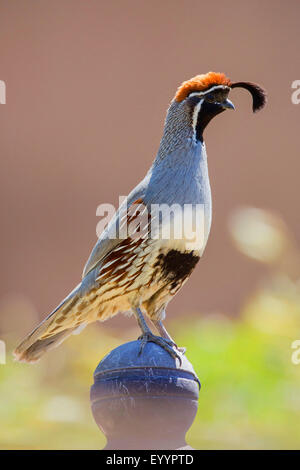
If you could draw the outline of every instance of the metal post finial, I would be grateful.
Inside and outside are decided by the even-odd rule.
[[[101,360],[94,373],[94,383],[91,388],[91,406],[94,419],[107,438],[106,450],[113,449],[173,449],[186,448],[185,434],[192,424],[197,412],[200,383],[191,364],[186,357],[182,355],[182,363],[172,357],[161,347],[151,342],[147,343],[141,355],[139,355],[140,341],[134,341],[122,345],[112,351]]]

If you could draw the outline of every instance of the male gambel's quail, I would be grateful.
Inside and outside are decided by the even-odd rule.
[[[46,317],[36,329],[24,339],[14,352],[15,358],[20,361],[33,362],[37,360],[48,350],[56,346],[77,329],[97,320],[103,321],[122,311],[130,311],[134,313],[142,331],[141,342],[141,352],[147,341],[155,342],[165,349],[174,357],[179,357],[178,349],[161,322],[165,317],[165,309],[168,303],[188,278],[202,254],[208,238],[211,222],[211,196],[203,131],[211,119],[227,109],[235,109],[228,97],[230,90],[237,87],[246,88],[252,95],[254,112],[262,108],[266,103],[265,93],[258,85],[246,82],[233,83],[222,73],[210,72],[204,75],[199,75],[183,83],[178,89],[170,105],[166,118],[163,135],[157,155],[148,173],[129,195],[101,235],[90,256],[84,269],[82,281],[51,314]],[[160,215],[157,219],[156,236],[148,235],[154,205],[166,205],[171,208],[174,204],[179,208],[199,206],[203,208],[202,237],[196,237],[198,241],[193,246],[189,242],[190,238],[182,234],[178,237],[157,236],[157,230],[161,230],[164,220]],[[125,223],[134,222],[138,213],[147,213],[143,232],[140,224],[124,236],[120,236],[120,227]],[[144,315],[151,319],[161,336],[157,336],[152,333],[145,320]],[[175,229],[179,219],[170,217],[168,223]]]

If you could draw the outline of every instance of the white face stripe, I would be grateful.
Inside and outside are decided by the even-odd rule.
[[[202,104],[204,100],[205,99],[201,99],[194,108],[193,112],[192,125],[194,132],[196,131],[196,127],[197,123],[198,115],[200,111]]]
[[[222,89],[222,90],[229,89],[231,89],[227,86],[223,85],[216,85],[207,90],[204,91],[194,92],[187,96],[190,97],[195,96],[200,98],[203,97],[196,105],[194,108],[193,112],[192,125],[194,133],[194,138],[196,134],[196,128],[198,116],[201,109],[202,104],[204,100],[205,95],[215,90]]]
[[[222,89],[223,90],[227,88],[229,89],[230,88],[224,85],[217,85],[212,87],[207,90],[203,91],[194,92],[188,95],[188,97],[196,96],[200,97],[205,95],[213,91],[218,89]]]

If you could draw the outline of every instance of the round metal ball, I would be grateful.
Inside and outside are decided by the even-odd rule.
[[[189,360],[183,354],[181,364],[162,348],[154,343],[148,342],[140,355],[141,342],[137,340],[122,345],[112,351],[101,360],[94,373],[94,383],[91,388],[91,406],[93,415],[97,424],[107,437],[107,449],[176,449],[186,447],[185,436],[194,419],[197,411],[200,383]]]

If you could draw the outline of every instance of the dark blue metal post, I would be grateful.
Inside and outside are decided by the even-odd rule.
[[[93,415],[97,424],[107,437],[107,444],[105,449],[178,449],[188,448],[185,439],[186,432],[192,424],[197,412],[200,383],[190,363],[183,354],[181,366],[178,359],[174,359],[161,347],[151,342],[147,343],[141,355],[139,355],[140,341],[133,341],[120,346],[109,353],[98,365],[94,374],[94,383],[91,388],[91,406]]]

